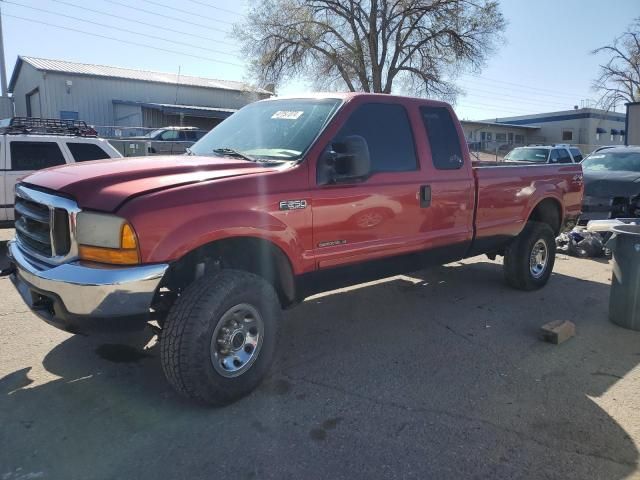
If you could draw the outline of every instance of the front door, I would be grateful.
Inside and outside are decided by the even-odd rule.
[[[344,123],[331,143],[339,143],[341,138],[354,135],[363,137],[367,143],[371,160],[372,172],[369,178],[356,183],[318,186],[313,193],[313,238],[315,258],[319,268],[333,267],[418,250],[421,246],[421,229],[427,216],[427,206],[421,205],[420,192],[425,180],[419,166],[416,145],[408,113],[403,105],[383,100],[378,103],[368,103],[356,106]]]

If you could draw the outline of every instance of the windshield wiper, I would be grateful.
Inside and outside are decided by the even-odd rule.
[[[218,154],[236,157],[244,159],[252,162],[256,162],[257,160],[243,153],[238,151],[231,148],[225,148],[219,148],[213,149],[213,152]]]

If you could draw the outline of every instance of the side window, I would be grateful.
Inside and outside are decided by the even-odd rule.
[[[573,156],[575,162],[578,163],[582,161],[583,157],[579,149],[571,149],[571,153]]]
[[[549,156],[549,163],[558,163],[559,157],[559,153],[557,149],[552,149]]]
[[[451,170],[460,169],[463,165],[463,159],[458,132],[448,109],[444,107],[421,107],[420,111],[431,148],[432,160],[435,168],[441,170]]]
[[[166,141],[178,141],[180,132],[176,130],[168,130],[164,132],[159,136],[159,140]]]
[[[89,143],[81,143],[69,142],[67,145],[73,157],[75,162],[81,162],[85,161],[105,159],[111,157],[102,148],[97,145]]]
[[[559,154],[558,163],[572,163],[572,161],[568,150],[564,148],[562,148],[558,150]]]
[[[395,104],[379,104],[371,103],[360,106],[354,111],[336,136],[336,140],[346,136],[357,135],[363,137],[367,142],[371,160],[372,172],[388,172],[411,171],[417,169],[417,160],[413,136],[407,113],[403,106]]]
[[[36,170],[59,165],[63,165],[66,163],[63,155],[57,143],[53,142],[36,142],[10,141],[11,170],[15,171]]]

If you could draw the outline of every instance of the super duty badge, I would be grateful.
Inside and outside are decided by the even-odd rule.
[[[282,211],[301,209],[305,209],[307,206],[307,200],[284,200],[279,202],[279,209]]]

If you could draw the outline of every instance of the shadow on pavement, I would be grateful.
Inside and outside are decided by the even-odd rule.
[[[544,290],[526,293],[505,288],[500,264],[487,262],[461,266],[456,264],[373,285],[314,298],[285,314],[276,361],[269,379],[252,395],[223,409],[207,409],[177,397],[164,382],[156,348],[142,349],[152,336],[146,333],[126,338],[72,337],[52,349],[42,364],[47,371],[61,378],[34,385],[26,368],[0,379],[0,464],[4,472],[42,472],[43,478],[340,478],[594,478],[623,479],[635,470],[639,455],[629,435],[596,401],[640,362],[640,335],[607,323],[608,285],[556,274]],[[576,322],[578,336],[557,347],[540,341],[537,336],[540,325],[559,318]]]

